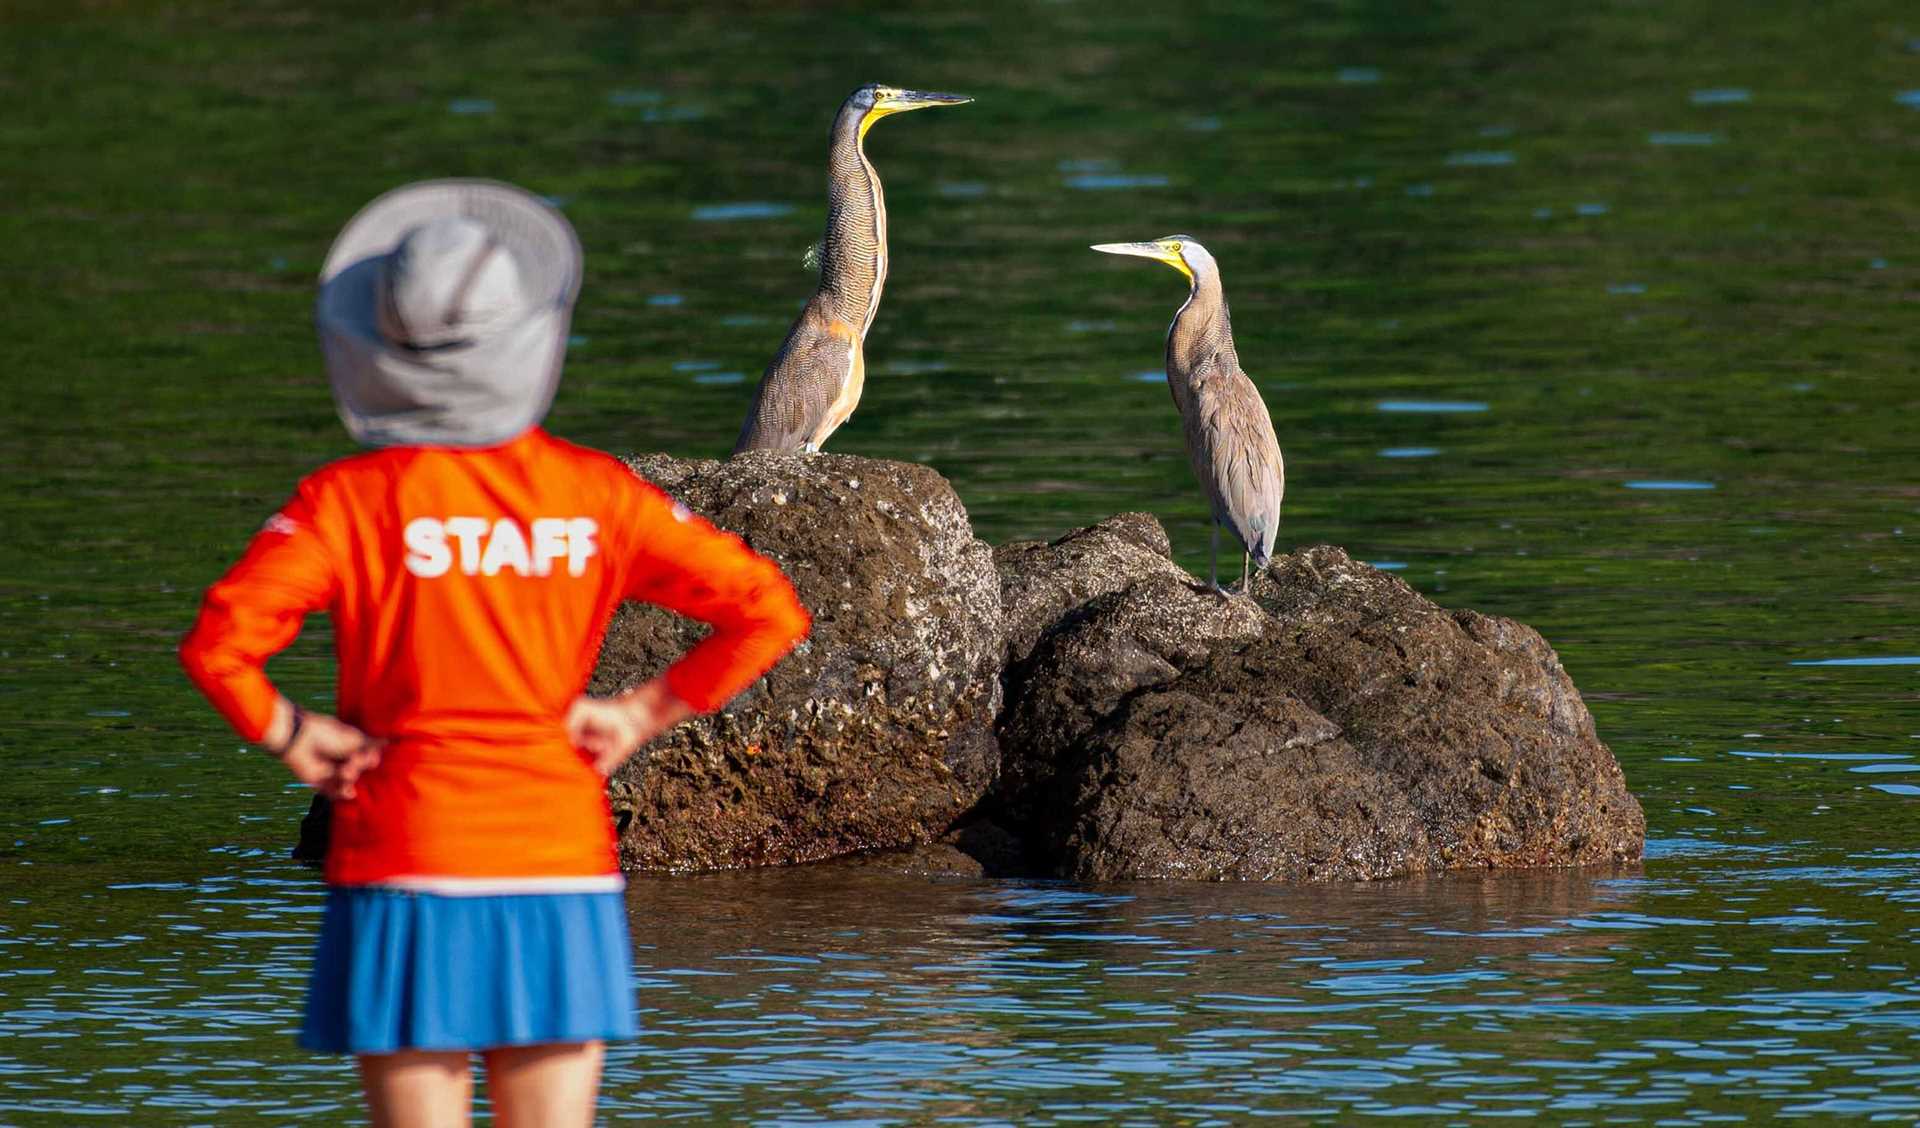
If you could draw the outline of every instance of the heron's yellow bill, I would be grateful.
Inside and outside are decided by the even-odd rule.
[[[875,109],[881,109],[888,113],[908,111],[936,106],[966,104],[974,100],[971,96],[949,93],[889,89],[882,91],[876,101]]]
[[[875,122],[883,117],[898,113],[933,107],[965,104],[974,101],[972,97],[959,94],[905,90],[883,87],[875,91],[874,103],[861,122],[861,136]]]
[[[1191,281],[1195,279],[1192,270],[1186,263],[1181,253],[1181,243],[1173,240],[1158,240],[1147,242],[1099,244],[1090,246],[1095,251],[1112,254],[1147,258],[1164,263],[1177,269]]]

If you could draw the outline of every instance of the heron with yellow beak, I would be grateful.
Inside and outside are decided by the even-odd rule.
[[[1150,258],[1179,270],[1189,281],[1190,293],[1170,324],[1166,348],[1166,379],[1182,421],[1189,461],[1213,509],[1209,586],[1218,593],[1217,560],[1221,525],[1228,527],[1245,547],[1241,592],[1247,591],[1249,559],[1264,570],[1271,562],[1284,492],[1284,462],[1270,415],[1257,388],[1241,368],[1232,337],[1229,314],[1215,258],[1197,241],[1188,235],[1171,235],[1149,242],[1102,244],[1091,248],[1104,253]]]
[[[764,449],[816,452],[857,406],[864,384],[863,340],[872,324],[888,271],[887,214],[881,183],[863,148],[867,131],[882,117],[913,110],[967,103],[973,99],[957,94],[929,93],[869,84],[854,91],[842,105],[830,135],[827,229],[819,253],[820,277],[818,290],[806,304],[760,382],[733,452]]]

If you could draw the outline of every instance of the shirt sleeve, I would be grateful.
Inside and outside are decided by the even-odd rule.
[[[652,603],[711,625],[713,631],[673,664],[665,674],[671,692],[702,713],[718,709],[767,671],[807,635],[811,620],[790,582],[773,561],[684,508],[651,484],[635,479],[631,483],[628,535],[635,549],[624,598]]]
[[[278,692],[265,674],[265,662],[295,639],[307,614],[331,604],[339,582],[316,521],[317,508],[310,484],[304,483],[291,501],[265,523],[239,561],[205,593],[198,619],[180,646],[180,658],[191,680],[245,740],[260,741],[269,725]]]

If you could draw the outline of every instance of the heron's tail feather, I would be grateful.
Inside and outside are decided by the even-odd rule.
[[[1276,512],[1270,519],[1254,521],[1252,531],[1254,536],[1245,542],[1248,553],[1255,565],[1264,570],[1271,564],[1279,523],[1279,516]]]

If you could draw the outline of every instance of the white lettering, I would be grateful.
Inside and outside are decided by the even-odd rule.
[[[460,544],[460,566],[463,574],[474,575],[479,571],[481,558],[480,538],[485,537],[490,525],[484,518],[458,516],[448,518],[445,522],[445,532]]]
[[[594,537],[597,532],[597,522],[591,518],[578,517],[567,520],[568,551],[568,574],[576,577],[584,575],[586,560],[597,553]]]
[[[481,571],[486,576],[496,575],[504,568],[510,568],[521,576],[528,576],[532,570],[526,541],[517,523],[510,519],[502,518],[495,523],[482,560]]]
[[[540,517],[531,521],[531,539],[518,521],[505,517],[490,521],[480,517],[460,516],[444,518],[418,517],[404,525],[405,567],[415,576],[430,579],[447,574],[456,564],[454,545],[458,545],[457,566],[466,575],[494,576],[505,570],[524,576],[551,576],[557,562],[565,558],[569,576],[585,575],[587,561],[598,554],[596,521],[591,518]]]
[[[538,576],[551,575],[553,562],[569,556],[569,543],[566,518],[537,518],[531,523],[533,573]]]
[[[451,565],[452,555],[446,544],[442,522],[436,519],[423,517],[412,520],[404,527],[403,538],[409,551],[404,564],[412,574],[424,578],[434,578],[445,574]]]

